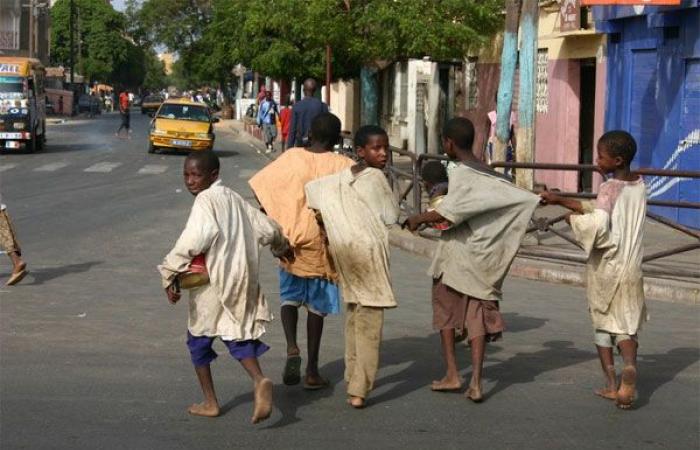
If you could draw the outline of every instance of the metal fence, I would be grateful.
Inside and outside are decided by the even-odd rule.
[[[420,213],[425,206],[423,188],[420,175],[423,164],[429,160],[448,161],[445,155],[424,154],[418,155],[410,151],[391,147],[387,170],[392,188],[397,194],[399,200],[410,213]],[[643,257],[644,263],[700,249],[700,231],[688,227],[651,212],[647,212],[648,218],[668,228],[692,238],[693,242],[649,254]],[[490,167],[529,170],[572,171],[581,173],[596,172],[605,180],[607,176],[594,164],[559,164],[508,162],[493,162]],[[565,220],[566,213],[552,217],[534,217],[526,233],[551,233],[581,249],[580,244],[570,235],[556,228],[555,225]],[[521,248],[519,254],[523,256],[537,257],[569,262],[583,263],[586,259],[584,253],[574,254],[558,251],[544,251],[536,248]],[[633,173],[644,176],[691,178],[700,178],[700,171],[653,169],[638,169]],[[646,275],[700,278],[700,271],[691,269],[675,268],[671,270],[647,265],[643,267]],[[700,202],[659,200],[649,199],[647,204],[653,206],[696,209],[700,209]],[[584,199],[595,198],[596,194],[588,192],[557,192],[559,195]],[[409,205],[409,194],[413,195]]]

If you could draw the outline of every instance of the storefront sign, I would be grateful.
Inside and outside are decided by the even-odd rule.
[[[560,29],[562,32],[571,31],[579,30],[581,21],[580,16],[580,4],[579,0],[565,0],[561,2],[560,19]]]
[[[585,6],[594,5],[680,5],[682,0],[581,0],[581,4]]]

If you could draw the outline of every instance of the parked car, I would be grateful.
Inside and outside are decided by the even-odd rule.
[[[92,95],[84,94],[79,97],[78,104],[78,113],[82,113],[84,112],[92,115],[101,113],[101,102],[99,98]]]
[[[136,95],[134,95],[133,100],[131,105],[136,107],[141,106],[142,102],[142,98],[140,96]]]
[[[156,112],[163,102],[164,98],[158,95],[149,95],[144,98],[141,107],[141,114],[151,114]]]
[[[212,117],[209,109],[206,105],[194,102],[184,99],[169,99],[163,102],[152,121],[149,137],[148,153],[155,153],[158,149],[177,150],[190,152],[192,151],[209,150],[213,148],[215,138],[213,126],[220,119]]]

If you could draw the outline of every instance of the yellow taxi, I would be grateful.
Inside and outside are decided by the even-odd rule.
[[[195,151],[212,150],[215,138],[213,126],[220,119],[212,117],[209,108],[204,104],[195,102],[185,99],[167,99],[159,108],[152,121],[149,136],[149,153],[154,153],[159,149],[170,150]]]

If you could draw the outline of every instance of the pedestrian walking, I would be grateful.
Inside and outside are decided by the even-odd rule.
[[[399,215],[399,208],[385,176],[382,171],[387,163],[389,142],[385,130],[376,126],[364,126],[356,133],[354,142],[360,162],[338,173],[315,180],[306,185],[306,197],[311,208],[318,212],[318,219],[328,238],[330,251],[338,277],[343,299],[346,306],[345,333],[345,380],[347,384],[348,403],[355,408],[364,408],[368,394],[373,388],[379,366],[379,357],[385,309],[397,307],[391,284],[391,276],[389,268],[389,250],[388,227],[397,223]]]
[[[313,121],[318,115],[328,112],[328,106],[315,97],[315,93],[318,85],[314,79],[308,78],[303,84],[304,98],[295,104],[292,111],[292,117],[287,144],[287,148],[306,146],[309,142],[309,132]]]
[[[211,151],[191,153],[184,162],[184,179],[187,189],[196,197],[185,228],[175,245],[159,267],[168,300],[174,305],[180,298],[178,282],[184,287],[187,279],[182,276],[194,267],[193,255],[203,255],[204,264],[200,263],[199,273],[205,270],[209,277],[199,277],[196,288],[190,290],[187,344],[204,397],[204,402],[190,406],[188,413],[199,416],[214,417],[220,414],[220,406],[215,393],[210,364],[218,356],[212,348],[213,340],[220,338],[234,358],[239,361],[254,383],[254,409],[251,422],[256,423],[266,419],[271,415],[273,387],[272,381],[264,376],[257,359],[270,348],[260,340],[265,331],[265,325],[273,319],[259,284],[258,274],[260,245],[269,245],[276,257],[291,257],[292,252],[278,225],[228,187],[224,186],[219,179],[220,159]]]
[[[118,130],[114,135],[121,138],[120,134],[123,129],[126,130],[127,138],[131,140],[130,117],[130,102],[129,98],[130,94],[128,91],[123,91],[119,97],[119,109],[121,121],[121,124]]]
[[[0,197],[0,248],[8,255],[12,262],[13,268],[9,279],[7,280],[6,285],[11,286],[17,284],[25,277],[28,272],[26,263],[23,260],[20,245],[17,239],[16,233],[10,217],[6,209],[6,205],[1,203]]]
[[[293,100],[289,100],[286,105],[284,105],[280,112],[280,116],[279,120],[280,124],[281,141],[282,145],[282,151],[285,151],[287,147],[287,142],[292,118],[293,104]]]
[[[279,272],[281,308],[281,318],[287,343],[287,360],[283,374],[283,382],[288,385],[298,384],[301,380],[300,372],[301,360],[297,339],[298,308],[303,305],[307,310],[307,333],[308,359],[304,381],[304,387],[311,390],[325,388],[330,384],[319,372],[319,355],[324,319],[326,315],[340,313],[340,296],[336,282],[337,275],[330,262],[327,246],[313,212],[309,209],[305,193],[305,185],[315,179],[336,173],[353,165],[353,160],[331,152],[340,139],[341,124],[337,116],[327,113],[317,116],[311,126],[311,145],[307,148],[298,148],[287,150],[253,177],[249,183],[265,212],[280,225],[294,249],[295,259],[291,262],[281,262]]]
[[[498,304],[502,298],[502,284],[518,249],[532,215],[539,202],[539,197],[512,184],[508,178],[494,171],[477,159],[471,151],[474,138],[474,126],[467,118],[453,118],[447,122],[443,132],[443,147],[448,156],[459,161],[450,172],[447,195],[434,210],[409,217],[406,223],[411,231],[416,231],[421,224],[448,222],[452,226],[443,232],[430,269],[433,280],[432,304],[433,308],[433,327],[440,332],[446,375],[440,380],[433,381],[431,388],[435,391],[450,391],[462,389],[462,382],[457,367],[455,352],[455,331],[466,331],[471,349],[472,375],[465,397],[475,402],[483,400],[481,376],[484,358],[485,343],[500,339],[505,326]]]
[[[258,126],[262,128],[264,141],[266,148],[266,153],[271,153],[274,149],[274,141],[277,136],[277,119],[279,115],[279,108],[277,104],[273,99],[271,91],[267,91],[265,97],[258,110],[257,121]]]
[[[544,203],[561,205],[574,211],[567,218],[577,240],[588,255],[587,272],[587,292],[589,311],[593,325],[595,343],[607,385],[594,393],[606,399],[615,400],[618,407],[625,410],[631,407],[635,396],[637,369],[638,330],[647,319],[641,263],[643,254],[642,244],[646,211],[646,188],[642,177],[631,172],[630,165],[636,152],[636,143],[631,135],[624,131],[609,131],[599,139],[597,147],[597,166],[607,174],[614,174],[612,178],[600,185],[597,199],[593,202],[583,202],[547,192],[541,194]],[[619,386],[614,365],[613,346],[621,353],[624,365]]]

